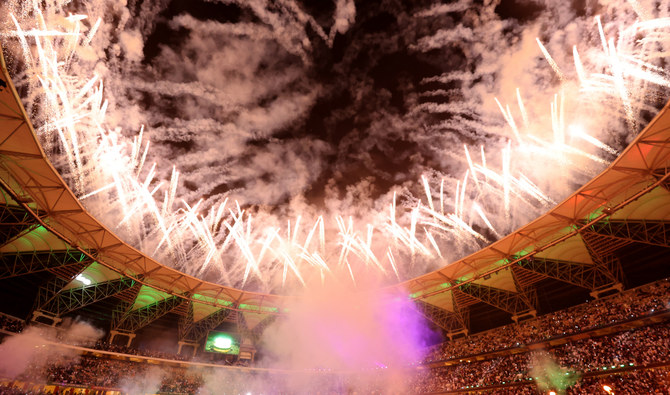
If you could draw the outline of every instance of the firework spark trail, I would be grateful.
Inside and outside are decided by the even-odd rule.
[[[235,209],[227,208],[227,199],[205,211],[202,200],[192,206],[184,201],[175,209],[179,193],[180,170],[174,164],[167,183],[158,179],[158,164],[145,167],[150,145],[142,127],[136,136],[126,137],[117,130],[107,130],[105,90],[101,77],[77,74],[77,50],[90,45],[103,24],[100,17],[87,29],[87,16],[79,14],[66,17],[67,25],[51,25],[51,14],[35,8],[33,26],[28,29],[12,14],[12,30],[0,32],[0,36],[18,41],[25,64],[28,88],[44,95],[37,132],[48,137],[55,132],[65,158],[64,175],[73,182],[75,193],[84,201],[117,202],[119,208],[116,223],[141,249],[173,258],[173,265],[201,276],[215,268],[224,283],[244,287],[253,276],[267,289],[274,287],[269,269],[279,263],[282,287],[290,283],[289,274],[305,287],[311,271],[315,271],[322,281],[338,267],[344,267],[355,285],[358,269],[374,268],[382,275],[402,279],[418,259],[443,261],[444,244],[479,247],[490,241],[484,231],[498,238],[510,230],[503,220],[489,218],[488,214],[500,210],[508,220],[513,208],[520,204],[533,208],[547,208],[556,202],[537,186],[515,161],[518,153],[536,153],[578,168],[576,156],[605,165],[608,160],[572,145],[566,139],[566,112],[570,100],[562,87],[550,104],[552,139],[539,138],[537,121],[531,118],[517,88],[516,99],[524,130],[517,125],[510,107],[495,99],[503,119],[514,135],[501,151],[500,171],[487,164],[484,146],[480,146],[480,164],[473,161],[468,146],[464,145],[464,162],[468,166],[462,177],[420,177],[426,203],[403,191],[402,205],[398,207],[394,190],[389,212],[379,223],[368,223],[360,229],[349,215],[348,221],[340,213],[331,213],[333,221],[315,213],[311,226],[300,225],[311,220],[299,214],[294,222],[288,221],[285,231],[275,225],[253,226],[251,215],[236,202]],[[643,84],[670,87],[668,73],[653,61],[668,55],[663,46],[668,40],[669,18],[645,20],[623,30],[618,44],[606,37],[600,17],[595,18],[606,66],[592,67],[597,71],[587,72],[598,59],[592,55],[582,58],[573,45],[573,57],[581,94],[591,97],[618,97],[630,126],[637,124],[636,110],[645,106]],[[291,52],[308,61],[309,42],[299,44],[275,35],[282,22],[280,15],[262,9],[258,1],[252,9],[275,30],[265,32],[268,40],[274,37]],[[469,105],[425,103],[416,107],[415,111],[461,114],[455,123],[477,130],[487,124],[469,118],[473,113]],[[288,13],[293,36],[303,38],[305,26],[318,27],[314,19],[288,0],[280,5]],[[573,131],[569,126],[571,134],[615,156],[616,150],[584,130]],[[540,40],[536,39],[539,49],[565,87],[569,79]],[[453,72],[424,80],[435,83],[474,80],[475,74]],[[194,87],[162,82],[151,88],[169,93]],[[202,87],[202,97],[217,101],[223,93]],[[327,33],[319,28],[315,33],[328,42],[332,42],[334,27]],[[439,208],[430,186],[439,180]],[[642,33],[641,47],[625,47]],[[195,268],[183,266],[188,259],[198,262]],[[444,95],[447,91],[435,89],[428,96]],[[453,209],[450,213],[444,206],[453,198]],[[396,257],[408,262],[399,268]],[[178,23],[194,23],[183,16]],[[325,236],[333,230],[336,236],[330,239]]]
[[[606,144],[595,138],[591,136],[583,130],[583,128],[578,125],[570,125],[569,130],[571,135],[582,139],[599,148],[616,156],[619,152]]]
[[[536,38],[536,41],[543,54],[547,61],[550,65],[561,81],[565,81],[565,77],[564,75],[555,61],[542,43],[539,39],[540,38]]]

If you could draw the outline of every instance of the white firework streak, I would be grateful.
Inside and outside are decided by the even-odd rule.
[[[547,140],[533,134],[534,125],[517,88],[516,99],[524,129],[518,127],[510,107],[495,99],[503,118],[512,131],[514,145],[510,139],[501,152],[502,162],[499,170],[487,165],[484,146],[480,146],[481,163],[474,162],[468,147],[464,146],[466,170],[449,195],[445,188],[445,177],[439,177],[439,208],[431,190],[431,179],[422,175],[420,182],[427,201],[409,197],[413,201],[398,208],[394,191],[388,215],[377,226],[368,223],[360,231],[350,216],[348,220],[336,213],[331,222],[316,214],[311,226],[300,226],[311,219],[301,215],[283,231],[276,226],[253,227],[251,216],[236,202],[235,209],[227,208],[227,199],[201,214],[202,200],[192,206],[183,201],[176,210],[180,172],[173,164],[169,183],[156,179],[161,163],[144,168],[151,143],[143,138],[143,127],[135,137],[127,137],[106,123],[107,104],[102,79],[96,74],[81,76],[76,69],[78,49],[88,47],[103,23],[100,17],[88,29],[83,22],[89,17],[79,14],[61,18],[52,27],[51,13],[63,5],[58,3],[46,6],[46,17],[35,4],[34,12],[18,18],[11,14],[12,29],[0,32],[0,38],[18,41],[25,66],[25,84],[32,95],[41,94],[39,104],[28,103],[28,113],[39,113],[37,130],[48,146],[56,135],[63,157],[54,159],[79,198],[95,210],[96,201],[116,204],[109,220],[135,245],[156,255],[172,257],[174,266],[199,276],[216,269],[224,283],[245,286],[253,275],[267,288],[274,274],[264,270],[280,262],[283,286],[287,284],[289,273],[303,285],[307,285],[303,271],[316,270],[323,282],[335,266],[345,266],[354,284],[358,268],[374,268],[382,275],[403,279],[395,256],[409,256],[409,266],[418,258],[443,261],[443,243],[480,246],[491,241],[476,226],[499,238],[508,230],[505,225],[490,219],[485,208],[500,211],[492,202],[502,199],[504,216],[509,218],[512,208],[519,204],[546,208],[556,203],[520,170],[514,160],[519,152],[537,153],[569,165],[575,163],[572,158],[582,157],[598,164],[607,164],[608,160],[569,144],[565,136],[567,99],[564,88],[570,78],[560,68],[544,45],[537,39],[539,49],[563,84],[550,105],[552,140]],[[601,20],[598,16],[596,20],[603,55],[582,58],[574,45],[573,54],[580,94],[595,98],[618,98],[631,129],[637,124],[636,111],[645,105],[645,83],[670,88],[669,73],[651,62],[669,55],[664,49],[669,41],[670,18],[648,19],[623,29],[617,43],[605,35]],[[295,24],[317,26],[315,20],[291,3],[284,1],[281,6],[289,10]],[[616,156],[616,150],[583,129],[572,135]],[[306,50],[283,43],[304,59]],[[326,240],[326,228],[337,230],[334,240]],[[317,29],[317,34],[327,41],[333,35]],[[453,198],[453,212],[445,212],[445,204]],[[446,107],[424,105],[431,111],[445,111]],[[595,65],[589,74],[590,64],[605,59],[606,65]],[[375,251],[387,254],[384,261],[377,258]],[[32,24],[31,28],[23,29],[21,23]],[[474,188],[468,186],[469,177],[474,181]],[[268,14],[269,21],[279,23]]]

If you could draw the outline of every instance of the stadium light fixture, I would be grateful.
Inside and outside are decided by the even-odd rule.
[[[92,281],[88,278],[81,274],[78,274],[75,278],[75,280],[79,281],[85,285],[86,286],[91,285]]]

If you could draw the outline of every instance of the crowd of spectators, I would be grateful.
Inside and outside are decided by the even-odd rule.
[[[158,367],[149,363],[90,356],[83,356],[74,360],[64,361],[51,361],[45,364],[34,364],[17,378],[20,382],[44,382],[62,387],[74,386],[99,389],[101,388],[121,390],[127,393],[154,393],[195,394],[203,384],[201,372],[190,371],[182,367],[162,366]],[[4,393],[1,388],[0,394]]]
[[[424,392],[435,392],[487,387],[515,383],[550,381],[559,376],[562,382],[582,383],[578,379],[581,375],[635,369],[662,364],[670,364],[670,322],[659,324],[599,337],[580,340],[553,347],[548,349],[500,356],[480,361],[468,360],[449,366],[434,368],[417,377],[417,386]],[[666,383],[664,388],[670,389],[670,385]]]
[[[511,386],[507,388],[495,388],[494,393],[535,394],[538,387],[549,388],[560,385],[570,393],[601,393],[603,382],[618,389],[618,393],[667,393],[670,388],[667,373],[670,362],[670,321],[597,337],[570,342],[547,349],[508,354],[483,360],[468,360],[449,366],[411,370],[410,388],[417,393],[427,393],[460,390],[473,390],[486,391],[498,386]],[[91,388],[117,389],[131,393],[139,390],[137,385],[146,385],[140,389],[164,393],[193,394],[200,392],[209,377],[215,375],[219,378],[228,374],[238,374],[238,378],[225,381],[220,385],[230,386],[254,382],[253,372],[226,373],[219,368],[187,367],[172,365],[158,365],[142,362],[86,355],[73,361],[52,362],[29,370],[17,379],[28,382],[46,378],[46,382],[61,386],[76,385]],[[367,382],[365,391],[357,390],[361,394],[387,393],[382,389],[373,387]],[[383,371],[372,371],[370,375],[383,375]],[[634,388],[642,391],[627,391]],[[380,384],[386,380],[376,380]]]
[[[19,333],[24,329],[24,321],[14,317],[4,314],[0,314],[0,329],[8,332]]]
[[[0,395],[50,395],[53,393],[45,390],[28,390],[20,388],[10,384],[0,384]]]
[[[587,331],[670,311],[670,281],[664,280],[520,323],[508,325],[475,335],[443,343],[431,349],[424,362],[447,361],[451,365],[418,369],[411,374],[410,385],[414,392],[428,393],[459,390],[492,391],[496,393],[537,394],[537,388],[556,386],[556,376],[568,394],[601,392],[603,383],[618,389],[617,393],[670,393],[669,367],[670,363],[670,321],[617,332],[601,336]],[[188,368],[168,363],[159,365],[109,357],[84,356],[73,361],[50,362],[30,369],[18,379],[28,382],[39,378],[58,385],[77,385],[92,388],[124,389],[131,383],[128,378],[153,385],[152,390],[167,393],[196,393],[206,386],[207,378],[213,368]],[[185,356],[159,351],[145,350],[97,341],[91,348],[117,353],[183,361]],[[13,332],[23,331],[23,321],[0,314],[0,328]],[[571,340],[559,345],[546,341],[584,332],[585,337],[578,340]],[[31,393],[0,386],[0,395]],[[248,382],[252,376],[240,372],[242,384]],[[378,388],[369,387],[361,393],[380,393]],[[230,365],[230,361],[222,360],[218,363]]]
[[[666,368],[661,368],[642,370],[638,370],[611,375],[595,377],[588,377],[581,380],[573,386],[568,388],[566,393],[568,395],[604,393],[603,387],[606,386],[612,388],[613,392],[619,394],[667,394],[670,389],[670,369]]]
[[[424,362],[429,362],[466,357],[548,340],[554,338],[586,331],[670,310],[670,281],[666,279],[626,291],[606,298],[595,300],[570,308],[541,316],[531,320],[504,326],[470,336],[446,342],[432,348],[425,358]]]
[[[189,356],[162,351],[131,347],[109,343],[103,340],[98,340],[93,346],[94,349],[122,354],[143,356],[151,358],[157,358],[174,360],[185,361],[192,359]]]
[[[550,350],[552,356],[565,366],[584,371],[588,371],[606,366],[618,366],[622,364],[645,365],[661,362],[670,362],[670,324],[662,324],[634,330],[622,332],[618,334],[591,339],[579,340]]]
[[[495,388],[495,393],[506,394],[537,394],[537,383],[544,382],[544,386],[555,384],[553,377],[566,377],[562,380],[569,394],[590,393],[602,393],[602,384],[607,384],[621,393],[666,393],[670,389],[667,368],[648,369],[649,365],[670,363],[670,323],[664,323],[610,335],[568,343],[546,350],[505,355],[482,361],[465,361],[451,366],[417,370],[410,388],[417,393],[426,393],[469,389],[485,390],[493,386],[513,385],[507,388]],[[149,363],[90,356],[83,356],[76,361],[52,363],[29,370],[17,379],[28,382],[46,378],[46,382],[61,386],[76,385],[91,388],[117,389],[131,393],[140,385],[162,393],[195,394],[199,392],[204,383],[208,370],[171,366],[156,366]],[[0,394],[26,394],[34,392],[0,388]],[[241,382],[253,382],[252,376],[245,377],[243,372]],[[356,393],[381,393],[374,389]],[[599,377],[578,377],[595,374]]]
[[[501,394],[527,394],[548,393],[548,389],[563,390],[568,394],[603,393],[602,386],[607,385],[615,389],[615,393],[668,393],[670,384],[667,366],[651,368],[647,365],[670,362],[667,340],[651,348],[652,344],[670,336],[670,324],[667,323],[578,342],[565,344],[552,349],[503,356],[483,361],[465,362],[446,367],[416,370],[410,385],[413,393],[425,393],[451,391],[463,389]],[[157,367],[148,363],[89,356],[85,356],[77,361],[63,364],[52,363],[24,374],[19,380],[27,382],[46,377],[47,382],[64,387],[74,385],[95,388],[117,389],[127,393],[138,393],[146,390],[161,393],[188,394],[203,393],[206,379],[213,375],[212,368],[192,368],[165,366]],[[241,373],[237,380],[221,381],[222,390],[245,383],[254,383],[254,377],[247,373]],[[387,393],[385,388],[375,388],[368,382],[364,390],[356,383],[356,393],[363,394]],[[15,390],[0,387],[0,394],[26,394],[39,392]],[[616,345],[625,344],[626,355],[617,352]],[[374,381],[376,386],[385,383],[383,379]],[[216,372],[217,377],[225,376],[224,372]],[[601,368],[615,366],[607,372]],[[384,374],[380,372],[371,372],[372,376]],[[545,390],[538,392],[538,387]]]

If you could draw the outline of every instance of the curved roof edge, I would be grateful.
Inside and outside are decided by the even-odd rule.
[[[277,314],[282,312],[283,302],[292,297],[245,291],[205,281],[185,274],[157,262],[123,241],[91,215],[81,204],[46,157],[10,77],[0,48],[1,77],[5,84],[0,84],[0,184],[8,195],[4,197],[5,202],[20,206],[34,217],[38,223],[60,239],[89,258],[126,277],[160,291],[195,302],[233,310],[258,313]]]
[[[240,311],[267,314],[282,314],[288,302],[296,297],[249,292],[201,280],[163,265],[124,242],[87,212],[48,160],[38,141],[32,125],[13,85],[0,50],[1,75],[7,86],[0,89],[0,184],[9,196],[5,200],[26,210],[43,226],[57,237],[93,260],[118,273],[160,291],[197,303]],[[409,292],[411,299],[422,300],[444,293],[466,283],[483,281],[492,274],[505,270],[520,260],[562,245],[570,247],[568,241],[591,224],[611,216],[668,181],[670,165],[670,101],[615,161],[605,170],[561,203],[538,218],[485,248],[432,272],[383,289]],[[500,280],[491,286],[515,291],[517,287],[509,275],[507,280]],[[450,301],[442,303],[430,302],[451,311]]]
[[[657,199],[659,194],[663,204],[670,205],[670,194],[666,189],[662,192],[650,193],[670,184],[670,100],[619,156],[606,169],[549,211],[503,238],[476,252],[434,271],[393,286],[409,292],[412,299],[423,300],[454,289],[468,283],[481,282],[523,260],[535,256],[540,257],[551,249],[554,256],[560,256],[562,244],[569,249],[575,245],[569,241],[599,221],[618,218],[627,206],[646,197]],[[665,210],[649,211],[635,220],[670,221]],[[513,290],[517,288],[510,275],[507,286],[499,283],[494,287]]]

